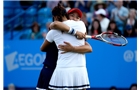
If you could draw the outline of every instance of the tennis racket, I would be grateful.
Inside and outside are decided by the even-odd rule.
[[[96,35],[90,36],[92,35],[86,35],[87,40],[89,38],[99,40],[107,43],[115,46],[123,46],[127,45],[128,42],[126,38],[123,36],[117,33],[113,32],[103,32],[103,33]]]

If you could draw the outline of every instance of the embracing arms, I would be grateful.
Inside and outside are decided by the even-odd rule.
[[[45,39],[40,48],[40,49],[42,52],[46,52],[48,47],[51,43],[49,42]]]
[[[85,42],[85,45],[77,46],[72,46],[69,42],[65,42],[64,41],[65,45],[61,45],[57,46],[64,52],[61,53],[72,52],[83,53],[87,53],[92,52],[92,48],[88,42]],[[49,45],[51,43],[46,40],[45,39],[40,48],[40,49],[42,52],[46,52],[47,50],[47,48]]]
[[[55,29],[63,31],[68,33],[74,35],[78,36],[78,39],[82,39],[85,38],[85,33],[83,33],[73,29],[73,28],[71,28],[65,24],[61,22],[57,21],[55,21],[50,24],[50,29]],[[72,31],[73,30],[73,33],[71,33]]]
[[[64,41],[65,45],[61,45],[57,46],[64,52],[61,53],[72,52],[83,53],[87,53],[92,52],[92,48],[88,42],[85,42],[85,45],[77,46],[72,46],[69,42],[65,42]]]
[[[92,47],[90,46],[91,45],[86,42],[85,41],[85,45],[77,46],[73,46],[68,42],[65,41],[65,43],[64,41],[65,45],[59,45],[58,47],[64,51],[63,53],[69,52],[73,52],[82,53],[92,52]],[[70,27],[61,22],[56,21],[54,22],[50,25],[51,30],[52,29],[59,29],[66,32],[69,32]],[[46,40],[45,39],[40,48],[41,51],[45,52],[46,51],[48,46],[48,45],[51,43]],[[84,36],[81,36],[86,34],[83,34],[81,31],[79,35],[82,39]]]

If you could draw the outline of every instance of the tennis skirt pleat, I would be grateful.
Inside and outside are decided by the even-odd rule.
[[[63,68],[57,67],[54,72],[52,76],[49,84],[49,88],[52,89],[62,90],[65,89],[71,90],[76,89],[83,89],[90,88],[89,83],[89,81],[86,67],[69,67]]]

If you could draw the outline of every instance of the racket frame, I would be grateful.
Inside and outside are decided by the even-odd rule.
[[[102,41],[115,46],[123,46],[127,45],[128,42],[126,38],[123,36],[117,33],[113,32],[103,32],[103,33],[96,35],[90,36],[92,35],[86,35],[87,40],[89,38],[90,38]],[[104,34],[113,34],[121,37],[127,42],[123,44],[115,44],[110,42],[106,40],[101,36]]]

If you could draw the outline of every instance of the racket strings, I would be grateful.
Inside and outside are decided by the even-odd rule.
[[[124,38],[120,36],[113,34],[104,34],[103,33],[102,38],[110,43],[117,44],[125,44],[126,42]]]

